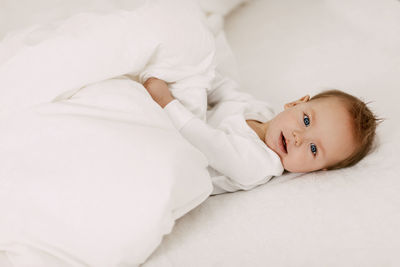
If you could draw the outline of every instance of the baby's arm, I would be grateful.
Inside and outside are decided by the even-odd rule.
[[[171,120],[182,135],[188,141],[205,155],[211,167],[223,175],[224,183],[219,184],[226,184],[225,191],[248,190],[266,182],[274,176],[281,175],[283,170],[278,156],[273,152],[262,147],[259,143],[262,140],[253,139],[239,135],[226,129],[214,128],[196,117],[189,111],[177,100],[173,100],[164,108]],[[239,119],[234,123],[239,123]]]
[[[226,176],[225,181],[227,185],[226,190],[231,192],[233,187],[237,190],[242,189],[248,190],[267,181],[273,176],[280,175],[283,171],[280,167],[279,157],[258,145],[254,145],[256,140],[247,138],[218,129],[212,127],[200,119],[196,117],[177,100],[173,98],[169,91],[167,84],[160,80],[155,79],[144,85],[152,97],[167,113],[174,125],[179,130],[183,137],[204,154],[208,160],[211,167]]]

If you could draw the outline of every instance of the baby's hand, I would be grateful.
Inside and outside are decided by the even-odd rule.
[[[148,79],[147,79],[145,83],[143,85],[149,93],[155,102],[156,102],[163,108],[174,99],[174,98],[171,93],[166,82],[162,80],[152,77]]]

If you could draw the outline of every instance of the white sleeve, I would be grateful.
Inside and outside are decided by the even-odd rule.
[[[213,55],[209,55],[202,63],[192,67],[184,66],[180,66],[180,68],[175,67],[175,69],[170,66],[167,69],[162,67],[147,69],[143,71],[139,74],[139,82],[143,84],[149,77],[154,77],[162,80],[168,83],[169,90],[173,96],[177,99],[191,112],[197,117],[205,121],[206,120],[207,104],[207,92],[209,89],[214,78],[214,69],[212,63]],[[186,76],[188,77],[181,78],[181,76]]]
[[[209,89],[212,78],[210,75],[205,74],[203,75],[197,75],[184,79],[183,79],[178,82],[169,85],[169,88],[172,94],[175,98],[179,99],[180,103],[182,104],[191,112],[198,118],[206,122],[207,102],[207,87]]]
[[[164,108],[173,123],[183,136],[187,140],[204,154],[208,160],[211,167],[224,175],[219,182],[219,186],[230,192],[242,189],[247,190],[267,181],[274,176],[282,173],[279,157],[272,152],[270,153],[259,145],[254,140],[226,132],[220,129],[215,129],[203,121],[197,118],[189,111],[177,100],[173,100]]]

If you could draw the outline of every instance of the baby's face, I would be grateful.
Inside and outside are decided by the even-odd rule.
[[[350,117],[341,101],[333,97],[308,101],[309,97],[307,96],[299,100],[285,105],[285,110],[280,113],[269,122],[265,138],[266,145],[278,154],[285,170],[292,172],[309,172],[323,169],[348,157],[355,150],[355,145]]]

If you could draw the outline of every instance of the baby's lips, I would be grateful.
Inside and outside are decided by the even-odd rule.
[[[282,131],[279,137],[278,143],[279,149],[281,152],[281,154],[287,154],[287,152],[285,150],[283,143],[283,137],[282,139],[283,135],[283,133]]]
[[[285,136],[285,146],[286,154],[288,154],[289,150],[288,152],[289,143],[287,138]]]

